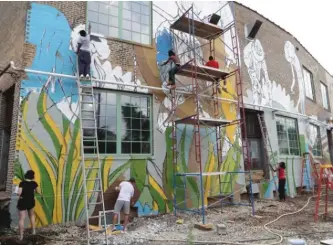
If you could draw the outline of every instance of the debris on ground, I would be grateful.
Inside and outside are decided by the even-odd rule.
[[[251,207],[241,206],[225,206],[221,209],[210,209],[206,211],[206,217],[207,223],[213,224],[212,230],[208,231],[193,229],[196,224],[200,224],[202,217],[198,215],[183,213],[176,216],[170,214],[151,217],[141,217],[137,218],[129,225],[126,233],[109,235],[110,242],[115,245],[126,244],[130,245],[139,244],[159,245],[190,244],[194,241],[205,241],[216,242],[227,241],[241,243],[268,244],[280,240],[276,237],[263,229],[263,225],[286,213],[295,212],[305,205],[309,196],[301,196],[284,202],[280,202],[272,200],[257,200],[255,203],[255,216],[252,216]],[[314,214],[315,200],[311,200],[310,204],[301,212],[295,215],[287,216],[268,226],[270,230],[283,236],[284,240],[281,244],[288,244],[288,239],[305,239],[308,245],[319,244],[321,240],[330,239],[332,231],[333,210],[329,210],[328,216],[325,220],[321,219],[318,223],[314,223]],[[29,243],[27,244],[50,245],[62,245],[69,244],[76,245],[83,244],[86,237],[86,232],[84,228],[71,224],[67,225],[54,225],[43,228],[37,230],[39,239],[39,243]],[[103,245],[104,234],[97,234],[93,237],[99,245]],[[19,243],[6,243],[0,236],[0,241],[1,245],[10,245]]]

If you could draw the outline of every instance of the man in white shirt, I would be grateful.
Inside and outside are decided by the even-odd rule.
[[[119,193],[117,200],[114,207],[114,216],[112,230],[113,232],[115,229],[115,225],[122,209],[123,209],[124,215],[124,226],[123,231],[126,231],[127,229],[128,220],[130,212],[131,200],[131,199],[134,195],[134,189],[133,185],[135,184],[135,180],[134,178],[130,178],[130,180],[121,182],[119,186],[115,188]]]
[[[86,77],[86,79],[90,79],[90,66],[91,62],[90,49],[90,40],[91,26],[89,23],[89,33],[88,35],[84,29],[79,32],[80,36],[78,42],[78,46],[77,50],[79,67],[79,71],[80,79]]]

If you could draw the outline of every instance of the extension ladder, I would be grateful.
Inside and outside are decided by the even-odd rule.
[[[314,221],[317,222],[319,217],[319,215],[322,215],[327,216],[328,210],[328,191],[329,189],[333,190],[333,166],[330,164],[326,164],[324,165],[320,165],[320,172],[318,182],[318,186],[316,203],[315,210]],[[319,214],[319,210],[320,202],[323,190],[325,192],[324,197],[325,195],[325,208],[324,213],[320,214]]]
[[[108,241],[106,220],[104,200],[101,167],[101,163],[99,154],[98,141],[96,115],[96,106],[92,81],[90,80],[81,81],[78,77],[79,101],[79,112],[81,136],[81,152],[82,162],[84,195],[85,203],[86,219],[87,237],[88,245],[91,244],[91,232],[97,232],[104,231],[105,236],[105,240],[104,244],[109,244]],[[100,229],[91,229],[91,221],[104,219],[104,227]],[[101,215],[91,216],[92,211],[98,204],[102,209]],[[92,189],[88,189],[89,183],[93,183]],[[87,162],[85,160],[88,159],[92,161]],[[95,176],[97,171],[97,177]],[[93,202],[92,200],[98,200]]]
[[[268,163],[273,177],[273,180],[275,187],[276,192],[278,190],[276,180],[277,179],[272,166],[271,161],[272,160],[274,165],[276,165],[276,161],[274,156],[272,148],[268,134],[267,128],[264,117],[264,114],[260,114],[258,113],[257,115],[260,127],[264,145],[264,151],[265,157]],[[272,156],[271,158],[270,160],[270,156]]]
[[[301,169],[302,172],[301,177],[302,175],[301,182],[301,193],[303,192],[303,188],[304,180],[309,183],[310,187],[312,179],[311,176],[312,176],[314,180],[313,187],[313,193],[314,191],[315,185],[317,184],[318,180],[318,173],[316,167],[316,166],[310,153],[306,152],[303,154]],[[312,168],[312,172],[310,174],[307,167],[307,161],[309,161]]]

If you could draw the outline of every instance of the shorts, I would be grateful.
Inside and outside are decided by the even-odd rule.
[[[114,208],[114,212],[119,214],[123,208],[123,211],[125,215],[129,215],[130,213],[130,202],[128,201],[121,200],[117,200],[115,205]]]
[[[19,199],[17,205],[17,209],[20,211],[30,210],[34,208],[35,206],[35,200],[33,199],[34,200],[29,200]]]

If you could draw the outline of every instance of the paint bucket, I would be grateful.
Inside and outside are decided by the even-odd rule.
[[[124,227],[122,225],[118,224],[114,226],[116,227],[114,228],[118,231],[124,230],[123,229]]]
[[[289,245],[306,245],[306,244],[305,240],[301,239],[289,239],[288,242]]]

